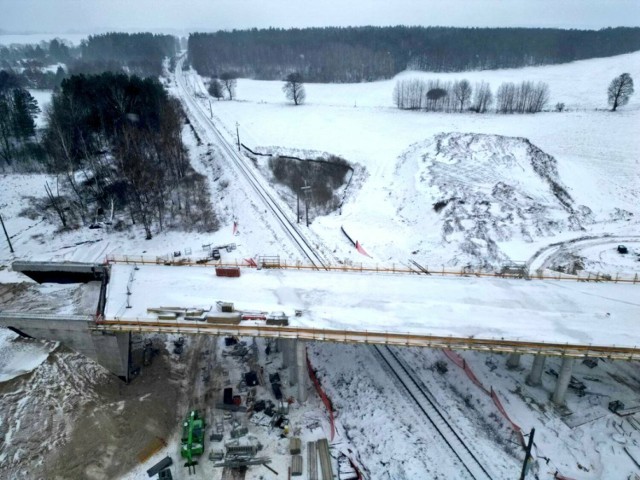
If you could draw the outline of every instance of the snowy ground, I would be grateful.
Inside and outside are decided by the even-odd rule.
[[[297,108],[285,104],[280,82],[238,81],[238,102],[211,101],[214,115],[233,139],[237,121],[242,141],[251,147],[310,150],[337,154],[367,169],[357,180],[341,213],[315,219],[310,232],[337,261],[358,262],[362,260],[340,233],[341,224],[361,242],[378,263],[404,262],[409,257],[428,264],[465,264],[458,243],[442,241],[442,222],[431,206],[440,197],[428,190],[420,200],[425,205],[401,216],[398,209],[417,186],[423,159],[437,134],[453,132],[522,137],[557,161],[557,180],[566,187],[576,208],[583,205],[592,210],[592,222],[583,221],[579,231],[561,227],[528,237],[514,233],[508,240],[496,240],[500,251],[514,260],[527,260],[550,244],[588,236],[600,238],[592,243],[574,243],[570,254],[582,257],[586,268],[632,273],[640,271],[633,257],[638,254],[640,173],[638,161],[640,106],[638,93],[618,113],[604,112],[608,81],[624,71],[640,79],[640,52],[616,57],[519,70],[449,74],[404,73],[401,77],[484,80],[496,87],[501,81],[540,80],[550,83],[551,103],[566,102],[569,112],[518,116],[398,112],[391,103],[394,80],[357,85],[307,85],[308,104]],[[191,249],[195,257],[204,244],[238,243],[234,255],[223,253],[223,259],[232,260],[270,253],[297,259],[299,254],[277,235],[262,207],[241,185],[236,174],[206,137],[200,147],[185,127],[194,168],[207,175],[223,228],[211,233],[161,232],[148,242],[136,228],[126,232],[82,229],[61,234],[56,224],[36,214],[19,215],[29,204],[24,195],[44,196],[43,182],[56,183],[45,175],[4,175],[0,177],[0,209],[17,252],[14,256],[0,237],[0,283],[23,280],[8,267],[14,259],[101,261],[107,254],[166,255]],[[593,413],[590,421],[571,428],[547,401],[555,383],[552,373],[544,375],[543,388],[525,387],[526,368],[507,372],[500,357],[466,353],[465,358],[482,381],[500,392],[509,414],[526,430],[535,426],[539,478],[551,478],[556,469],[571,477],[590,480],[624,478],[636,468],[622,446],[637,456],[640,439],[630,423],[607,412],[608,400],[621,398],[628,406],[640,403],[640,377],[637,363],[601,362],[593,371],[580,363],[573,374],[587,384],[587,396],[570,391],[567,401],[574,418],[582,412]],[[337,410],[343,436],[338,439],[356,447],[372,479],[412,479],[428,471],[434,478],[457,478],[449,463],[434,455],[423,461],[419,421],[366,347],[315,344],[311,349],[311,362],[318,366]],[[476,387],[451,364],[443,377],[429,369],[442,355],[439,351],[407,350],[402,354],[457,421],[463,434],[474,440],[498,478],[513,478],[523,457],[504,421],[500,420],[493,405],[480,398]],[[82,375],[72,375],[64,366],[65,357],[54,355],[30,372],[0,384],[7,421],[18,422],[39,411],[56,439],[50,446],[57,451],[69,440],[74,406],[96,398],[97,386],[84,396],[81,389],[99,382],[101,369],[75,358],[71,362]],[[92,431],[107,422],[109,435],[122,444],[127,426],[112,413],[121,408],[105,387],[109,403],[79,430]],[[72,460],[64,478],[115,478],[108,464],[115,447],[112,442],[102,463],[88,473],[72,447],[60,458]],[[39,465],[43,460],[18,449],[29,444],[28,430],[20,437],[14,437],[7,477],[14,479],[24,461]],[[498,174],[508,183],[531,176],[520,153],[511,164],[521,170],[487,169],[491,155],[478,158],[484,164],[482,181]],[[166,426],[178,425],[187,405],[155,410]],[[54,383],[59,391],[45,403],[16,402],[31,391],[46,391]],[[623,258],[613,251],[620,238],[629,239],[630,254]],[[556,248],[543,258],[564,266],[567,256]],[[145,478],[145,464],[134,469],[128,478]],[[455,165],[453,152],[447,152],[439,167]],[[318,404],[311,403],[309,415],[324,419]],[[476,181],[463,190],[461,183],[454,187],[466,193],[478,192]],[[176,453],[177,427],[169,447],[162,453]],[[550,190],[539,199],[558,206]],[[525,194],[543,191],[526,181]],[[173,372],[170,385],[187,387]],[[90,443],[81,435],[75,435],[75,446]],[[558,361],[549,359],[547,369],[558,371]],[[239,221],[239,236],[232,236],[233,220]],[[135,401],[129,398],[125,411],[134,411]],[[1,351],[15,343],[5,337]],[[531,359],[522,357],[522,367],[529,367]],[[40,356],[30,355],[31,367]],[[208,111],[208,99],[200,100]],[[139,388],[154,388],[151,382]]]

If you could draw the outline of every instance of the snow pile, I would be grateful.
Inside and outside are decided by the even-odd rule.
[[[63,348],[55,347],[53,343],[28,340],[32,351],[41,350],[41,365],[32,360],[30,367],[34,368],[30,374],[21,376],[0,384],[0,436],[4,439],[0,444],[0,478],[40,478],[36,473],[40,471],[52,452],[58,452],[68,439],[71,429],[82,406],[90,401],[100,401],[96,390],[97,386],[109,380],[109,373],[98,365],[79,354],[67,351]],[[6,342],[2,342],[2,350],[6,349]]]
[[[577,206],[559,177],[556,160],[523,138],[470,133],[440,133],[409,148],[400,158],[391,191],[399,191],[397,211],[404,220],[420,230],[428,222],[439,231],[443,242],[459,244],[459,249],[477,262],[490,264],[507,258],[495,243],[518,239],[530,242],[536,237],[553,235],[568,230],[580,230],[590,219],[590,209],[584,206]]]
[[[19,339],[17,335],[6,329],[2,328],[0,331],[0,382],[5,382],[11,379],[29,372],[35,369],[47,359],[52,349],[50,343],[32,342]]]

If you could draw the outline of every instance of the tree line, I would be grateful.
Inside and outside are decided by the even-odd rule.
[[[49,156],[47,167],[60,181],[61,189],[48,187],[49,206],[54,209],[63,227],[67,228],[81,224],[89,224],[104,216],[104,212],[114,211],[124,213],[133,224],[139,223],[143,226],[147,239],[151,238],[153,229],[161,230],[169,226],[179,225],[185,228],[210,229],[217,225],[211,206],[206,178],[191,169],[187,151],[182,141],[182,128],[185,118],[178,101],[169,97],[158,80],[115,73],[104,73],[99,75],[77,75],[64,80],[52,100],[43,141]]]
[[[234,72],[237,76],[269,80],[281,79],[291,72],[298,72],[309,82],[355,82],[387,79],[406,69],[440,72],[509,68],[560,63],[589,58],[610,56],[640,50],[640,28],[610,28],[599,30],[564,30],[560,29],[417,27],[391,27],[337,27],[294,29],[254,29],[191,34],[188,41],[189,62],[201,75],[216,77],[225,72]]]
[[[549,86],[543,82],[534,83],[530,81],[523,81],[518,84],[510,82],[505,82],[500,85],[494,95],[489,84],[483,81],[477,83],[473,87],[468,80],[461,80],[444,82],[439,80],[401,79],[396,82],[393,95],[394,102],[398,108],[409,110],[420,110],[436,112],[457,112],[472,111],[478,113],[485,113],[492,110],[495,106],[495,113],[536,113],[542,111],[549,101]]]

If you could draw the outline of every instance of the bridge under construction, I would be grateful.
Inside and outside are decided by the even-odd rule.
[[[621,360],[640,360],[640,330],[637,325],[640,312],[636,283],[625,283],[511,279],[468,276],[455,277],[381,273],[241,268],[240,276],[232,278],[217,276],[215,269],[197,266],[174,266],[127,264],[111,264],[95,317],[82,318],[82,328],[105,345],[104,335],[116,337],[110,344],[116,349],[115,358],[126,360],[124,334],[153,332],[268,337],[278,338],[293,359],[303,358],[304,341],[318,341],[424,347],[509,353],[508,366],[517,365],[521,354],[536,354],[529,380],[532,385],[539,384],[546,356],[564,356],[554,400],[563,404],[574,358],[603,357]],[[27,313],[0,311],[0,323],[29,333],[37,320]],[[221,305],[230,305],[235,315],[216,317]],[[43,326],[35,337],[59,339]],[[55,318],[56,329],[65,322],[63,317]],[[68,321],[80,325],[77,317]]]

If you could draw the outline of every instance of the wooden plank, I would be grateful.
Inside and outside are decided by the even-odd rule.
[[[330,454],[329,451],[328,439],[321,439],[316,442],[316,447],[320,462],[321,470],[321,476],[322,480],[333,480],[333,472]]]
[[[308,475],[307,473],[308,480],[318,480],[317,455],[316,446],[316,442],[311,441],[307,443],[308,469]]]

